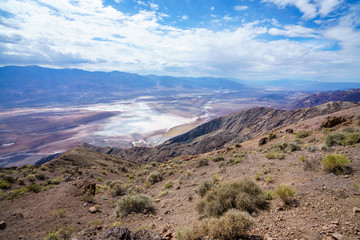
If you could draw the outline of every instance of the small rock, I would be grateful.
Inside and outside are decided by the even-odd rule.
[[[355,213],[353,214],[360,213],[360,208],[356,207],[353,207],[353,213]]]
[[[163,204],[159,207],[162,208],[166,207],[165,206],[165,204]]]
[[[95,229],[99,230],[102,230],[103,227],[100,225],[95,227],[97,228]]]
[[[338,233],[334,233],[330,235],[336,240],[341,240],[345,239],[345,236],[342,235]]]
[[[99,210],[94,206],[93,206],[89,208],[89,212],[91,213],[95,213]]]
[[[157,203],[161,201],[161,199],[155,199],[155,203],[156,201]]]
[[[330,236],[327,236],[322,239],[323,240],[333,240],[335,239]]]
[[[166,210],[164,214],[165,214],[165,215],[170,213],[170,210]]]
[[[89,203],[84,203],[83,205],[85,208],[88,204]]]
[[[330,223],[335,225],[339,225],[340,221],[339,223],[339,220],[334,220],[336,221],[331,221]]]
[[[6,228],[6,224],[5,221],[1,221],[0,224],[0,229],[5,229]]]
[[[286,129],[285,132],[288,133],[294,133],[293,129]]]
[[[164,218],[160,217],[157,217],[159,218],[156,220],[160,221]]]
[[[266,137],[261,139],[260,138],[259,145],[259,146],[264,145],[268,142],[268,138]]]
[[[143,212],[143,214],[148,214],[149,210],[148,209],[144,209]]]

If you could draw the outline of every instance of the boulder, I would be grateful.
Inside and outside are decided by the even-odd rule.
[[[259,145],[260,146],[264,145],[268,142],[268,138],[266,137],[261,139],[260,138]]]
[[[343,117],[331,116],[333,117],[327,117],[325,121],[321,123],[321,128],[330,128],[335,126],[343,122],[344,122],[348,121]]]

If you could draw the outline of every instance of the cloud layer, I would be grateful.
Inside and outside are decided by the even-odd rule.
[[[212,76],[262,80],[275,79],[350,80],[359,80],[360,72],[360,50],[359,13],[360,5],[349,5],[340,17],[332,18],[328,17],[334,10],[342,5],[340,0],[265,0],[273,3],[281,9],[294,5],[303,14],[298,24],[284,26],[275,19],[263,19],[252,21],[243,21],[235,26],[214,29],[205,27],[176,27],[166,21],[170,16],[160,11],[160,6],[154,3],[138,1],[139,5],[149,6],[147,10],[140,10],[132,14],[121,11],[110,5],[105,6],[101,0],[54,0],[50,1],[8,0],[0,4],[0,9],[4,12],[0,17],[0,65],[38,65],[54,67],[73,67],[91,70],[117,70],[142,74],[153,74],[183,76]],[[234,5],[233,9],[240,14],[249,10],[247,6]],[[241,18],[241,15],[231,17],[227,15],[219,17],[218,22]],[[311,26],[304,26],[304,22],[310,19],[318,21]],[[189,21],[188,15],[181,15],[178,21]]]

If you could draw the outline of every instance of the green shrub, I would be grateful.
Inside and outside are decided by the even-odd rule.
[[[173,185],[174,184],[170,181],[169,181],[165,183],[163,189],[161,190],[165,190],[172,187]]]
[[[288,186],[284,185],[279,185],[281,186],[278,186],[275,192],[280,199],[286,204],[290,204],[292,201],[295,194],[295,190]]]
[[[252,217],[246,213],[233,209],[228,211],[224,215],[219,218],[211,218],[193,226],[192,227],[177,231],[177,238],[180,240],[199,240],[204,239],[204,235],[211,239],[242,239],[247,236],[250,229],[254,224]]]
[[[215,162],[220,162],[225,160],[225,158],[221,156],[217,156],[211,159]]]
[[[207,192],[214,186],[213,182],[210,180],[206,180],[208,181],[204,181],[199,184],[195,191],[198,194],[202,197],[204,197]]]
[[[158,182],[162,181],[163,177],[162,173],[158,172],[154,172],[150,173],[150,174],[147,180],[148,180],[152,185]]]
[[[349,160],[343,155],[329,154],[325,157],[324,157],[321,163],[325,171],[332,172],[338,174],[342,173],[346,170],[346,166],[349,164]]]
[[[266,158],[271,159],[278,159],[280,160],[285,158],[285,154],[280,153],[276,153],[272,152],[271,153],[267,153],[265,156]]]
[[[197,159],[196,162],[196,167],[199,167],[206,166],[210,163],[208,163],[208,159],[206,158],[199,158],[201,159]]]
[[[266,200],[272,200],[274,198],[274,194],[271,190],[267,190],[266,192],[265,190],[265,196]]]
[[[44,180],[48,177],[44,174],[46,173],[40,172],[35,174],[36,179],[40,180]]]
[[[301,131],[300,131],[295,134],[297,138],[305,138],[309,136],[310,134],[310,132],[303,130]]]
[[[29,181],[32,182],[32,183],[36,181],[36,176],[34,174],[30,174],[25,178]]]
[[[16,181],[16,180],[13,176],[7,175],[9,176],[3,176],[5,177],[1,178],[9,183],[15,183]]]
[[[290,152],[299,151],[301,150],[301,146],[299,144],[295,143],[289,143],[288,146],[288,148]]]
[[[67,210],[63,208],[59,208],[59,209],[53,211],[52,214],[56,217],[64,218],[68,215],[68,211]]]
[[[348,133],[350,134],[346,134],[344,139],[343,141],[343,145],[345,146],[349,146],[360,142],[360,133]]]
[[[3,189],[7,189],[11,188],[11,184],[5,180],[1,180],[0,183],[0,188]]]
[[[30,184],[32,185],[28,185],[26,188],[27,190],[32,192],[36,193],[40,192],[41,189],[39,185],[37,184]]]
[[[249,212],[253,212],[260,208],[265,208],[267,205],[263,191],[259,188],[257,184],[252,181],[247,179],[244,179],[239,181],[228,183],[224,183],[214,187],[210,190],[206,192],[204,198],[199,201],[196,206],[197,211],[201,214],[218,217],[225,213],[228,210],[234,208],[240,210]]]
[[[269,141],[270,141],[276,138],[277,137],[275,133],[271,132],[271,134],[270,132],[268,137]]]
[[[19,178],[17,181],[18,184],[21,185],[25,185],[25,180],[23,178]]]
[[[110,187],[109,192],[109,194],[113,197],[119,196],[121,195],[125,195],[127,190],[127,189],[125,185],[119,182],[114,182],[116,183],[111,183],[109,187]]]
[[[333,133],[335,134],[330,134],[326,136],[325,142],[326,146],[331,147],[331,146],[342,145],[343,143],[344,138],[345,140],[345,134],[341,133]]]
[[[126,216],[133,212],[138,213],[142,213],[145,211],[154,213],[155,209],[153,205],[153,200],[149,197],[145,195],[139,194],[138,194],[130,196],[126,196],[119,200],[118,203],[116,210],[116,214],[118,217],[121,216]]]

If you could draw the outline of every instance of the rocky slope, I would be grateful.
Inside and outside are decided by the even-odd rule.
[[[298,100],[291,104],[290,107],[291,109],[295,109],[307,107],[311,107],[326,103],[330,101],[340,101],[359,102],[360,100],[360,88],[356,88],[358,89],[352,89],[341,91],[337,91],[319,92]]]
[[[9,169],[0,169],[0,176],[3,184],[0,194],[0,239],[82,239],[138,239],[176,239],[176,233],[206,220],[206,216],[198,212],[195,207],[201,198],[196,190],[201,183],[209,180],[219,184],[244,178],[253,179],[262,190],[273,193],[273,199],[267,199],[268,208],[256,211],[251,214],[254,224],[248,232],[247,239],[269,240],[274,239],[282,240],[293,239],[318,240],[360,239],[360,174],[360,143],[355,142],[346,146],[327,146],[326,141],[327,134],[352,133],[354,137],[360,130],[360,105],[329,114],[298,121],[290,125],[283,125],[270,131],[277,136],[264,145],[259,146],[259,139],[270,136],[268,131],[238,145],[232,145],[200,155],[190,155],[178,157],[162,163],[131,163],[118,157],[94,152],[88,149],[76,148],[40,167],[34,166],[26,166]],[[120,201],[129,196],[135,196],[138,192],[152,198],[154,211],[134,212],[120,218],[114,213]],[[343,173],[337,174],[326,172],[320,162],[330,154],[342,154],[350,161]],[[274,192],[282,185],[288,186],[296,191],[291,204],[284,204]],[[327,129],[322,128],[322,123],[335,117],[347,120]],[[93,200],[84,198],[84,188],[95,183]],[[124,191],[114,195],[113,191],[116,183],[124,187]],[[162,175],[157,181],[149,183],[150,176],[156,174]],[[4,181],[8,181],[9,185],[5,188]],[[290,133],[287,129],[293,129],[294,133]],[[206,235],[200,239],[209,239]],[[36,184],[40,189],[36,190]]]
[[[135,147],[128,149],[104,148],[91,146],[86,144],[82,145],[83,147],[108,154],[115,155],[133,161],[142,161],[146,162],[153,161],[165,161],[178,156],[185,155],[192,155],[204,153],[221,148],[227,145],[242,142],[273,130],[277,128],[291,124],[296,122],[331,113],[358,105],[356,103],[346,102],[330,102],[319,106],[288,111],[284,110],[279,110],[261,107],[244,110],[222,117],[213,120],[199,126],[186,133],[171,139],[163,144],[152,148],[144,147]]]

